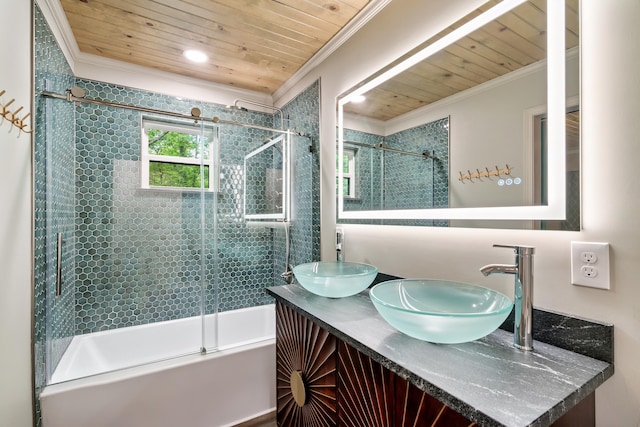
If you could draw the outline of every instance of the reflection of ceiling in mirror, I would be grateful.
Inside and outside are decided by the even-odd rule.
[[[546,0],[531,0],[519,6],[487,25],[372,90],[366,94],[367,99],[364,103],[344,105],[344,112],[384,121],[388,120],[422,107],[542,60],[546,55]],[[567,30],[566,35],[566,45],[567,49],[577,46],[579,37],[578,16],[578,0],[567,0],[566,13]],[[432,38],[422,46],[427,46],[500,2],[492,0]]]
[[[567,151],[575,150],[579,150],[580,136],[580,111],[574,111],[566,115],[566,137]]]

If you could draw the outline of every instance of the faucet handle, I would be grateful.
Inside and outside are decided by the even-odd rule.
[[[533,255],[535,252],[535,247],[531,246],[511,245],[494,244],[493,247],[500,248],[509,248],[514,250],[517,255]]]

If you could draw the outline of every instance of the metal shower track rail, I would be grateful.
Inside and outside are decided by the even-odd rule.
[[[412,152],[393,148],[388,147],[382,144],[368,144],[360,142],[350,141],[345,140],[343,143],[345,145],[351,145],[390,152],[394,153],[413,156],[420,157],[427,159],[432,159],[437,160],[437,157],[433,153],[428,150],[425,150],[421,153]]]
[[[51,98],[58,99],[62,99],[71,102],[79,102],[91,104],[100,105],[126,109],[148,113],[166,115],[172,117],[197,121],[209,122],[219,124],[227,124],[280,133],[285,134],[300,134],[288,130],[284,130],[255,125],[234,121],[224,120],[214,116],[210,118],[201,116],[201,111],[198,107],[191,108],[191,115],[133,105],[116,103],[114,102],[88,98],[84,97],[84,90],[78,87],[74,87],[67,90],[66,95],[48,91],[41,91],[40,95]]]

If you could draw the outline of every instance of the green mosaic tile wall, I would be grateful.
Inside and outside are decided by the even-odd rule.
[[[382,196],[381,185],[382,167],[381,169],[382,151],[380,150],[352,146],[356,149],[357,175],[357,199],[345,199],[344,204],[345,210],[359,210],[380,209]],[[384,139],[382,136],[364,132],[344,129],[344,141],[349,141],[367,144],[373,146],[381,143]]]
[[[36,197],[36,326],[40,340],[40,377],[44,378],[44,336],[66,336],[195,315],[200,311],[200,281],[204,278],[207,313],[218,304],[221,311],[271,303],[263,287],[283,283],[279,276],[283,268],[284,241],[278,230],[246,228],[242,214],[242,184],[244,155],[261,145],[268,134],[264,131],[221,124],[221,191],[219,195],[139,189],[140,113],[112,107],[67,103],[61,100],[44,100],[38,97],[36,103],[39,110],[36,120],[40,135],[67,145],[48,157],[43,137],[37,146]],[[85,89],[88,97],[188,114],[194,105],[202,110],[203,115],[263,126],[273,126],[281,120],[269,114],[229,110],[221,105],[183,99],[74,77],[41,14],[36,11],[36,82],[38,90],[46,89],[61,93],[75,84]],[[299,264],[319,257],[318,211],[312,205],[318,203],[318,159],[306,150],[304,137],[295,137],[303,141],[298,152],[308,164],[295,170],[297,209],[292,231],[297,237],[292,249],[292,260]],[[55,317],[61,321],[48,332],[45,320],[48,313],[45,283],[51,279],[51,240],[56,231],[46,219],[49,203],[57,198],[62,199],[61,220],[65,233],[65,281],[64,312]],[[290,103],[287,114],[291,123],[299,119],[294,116],[304,111],[301,128],[313,135],[317,144],[319,83]],[[61,174],[53,194],[47,186],[47,160],[51,170],[51,158],[55,158],[53,169]],[[43,109],[45,104],[54,105],[47,123]],[[204,230],[201,234],[201,210],[204,206]]]
[[[76,199],[77,271],[76,314],[77,334],[192,316],[200,314],[200,282],[204,278],[207,288],[206,313],[215,310],[215,277],[218,273],[218,308],[223,311],[271,303],[263,288],[274,283],[273,259],[275,251],[270,229],[248,229],[243,222],[242,203],[243,163],[245,154],[261,146],[268,134],[264,131],[227,125],[221,127],[221,194],[217,196],[217,228],[214,228],[214,195],[189,192],[140,189],[140,112],[113,107],[81,104],[77,107]],[[186,113],[197,105],[205,117],[214,117],[271,127],[273,117],[268,114],[241,111],[231,112],[222,106],[171,97],[94,81],[78,80],[77,84],[86,90],[88,97],[170,111]],[[201,247],[201,203],[205,203],[204,234],[204,253]],[[219,244],[216,254],[214,243],[216,238]],[[201,271],[201,256],[206,260]]]
[[[359,190],[355,200],[345,200],[345,210],[383,209],[411,209],[421,207],[447,207],[449,202],[449,151],[448,132],[449,118],[444,118],[384,137],[377,135],[349,129],[344,129],[344,140],[374,145],[385,141],[390,148],[416,153],[422,153],[427,150],[438,159],[434,160],[389,152],[384,152],[384,171],[381,166],[381,151],[365,148],[358,150],[357,156],[358,182]],[[444,220],[339,220],[343,223],[360,223],[394,225],[448,226],[448,221]]]
[[[291,246],[292,256],[290,262],[294,266],[299,264],[320,260],[320,181],[319,138],[320,96],[321,84],[319,79],[282,107],[288,128],[304,135],[292,137],[292,192],[293,198],[292,209]],[[275,257],[277,273],[285,265],[283,253]],[[278,247],[284,245],[284,234],[280,230]],[[274,121],[274,126],[280,125],[278,121]]]
[[[414,153],[422,153],[427,149],[437,160],[426,159],[419,157],[389,153],[385,153],[384,191],[385,197],[385,207],[391,209],[413,209],[423,207],[447,207],[449,203],[449,140],[448,136],[449,119],[445,118],[402,131],[385,138],[390,147]],[[407,181],[406,176],[414,177]]]

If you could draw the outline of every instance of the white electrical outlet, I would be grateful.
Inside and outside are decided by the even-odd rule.
[[[610,274],[609,243],[579,242],[571,242],[571,278],[572,284],[577,285],[605,289],[610,289]]]
[[[597,268],[590,265],[585,265],[581,267],[581,272],[584,277],[589,278],[593,278],[597,277],[598,273],[598,269]]]
[[[595,264],[597,261],[597,257],[595,253],[590,251],[586,251],[581,253],[581,258],[583,263],[588,264]]]

